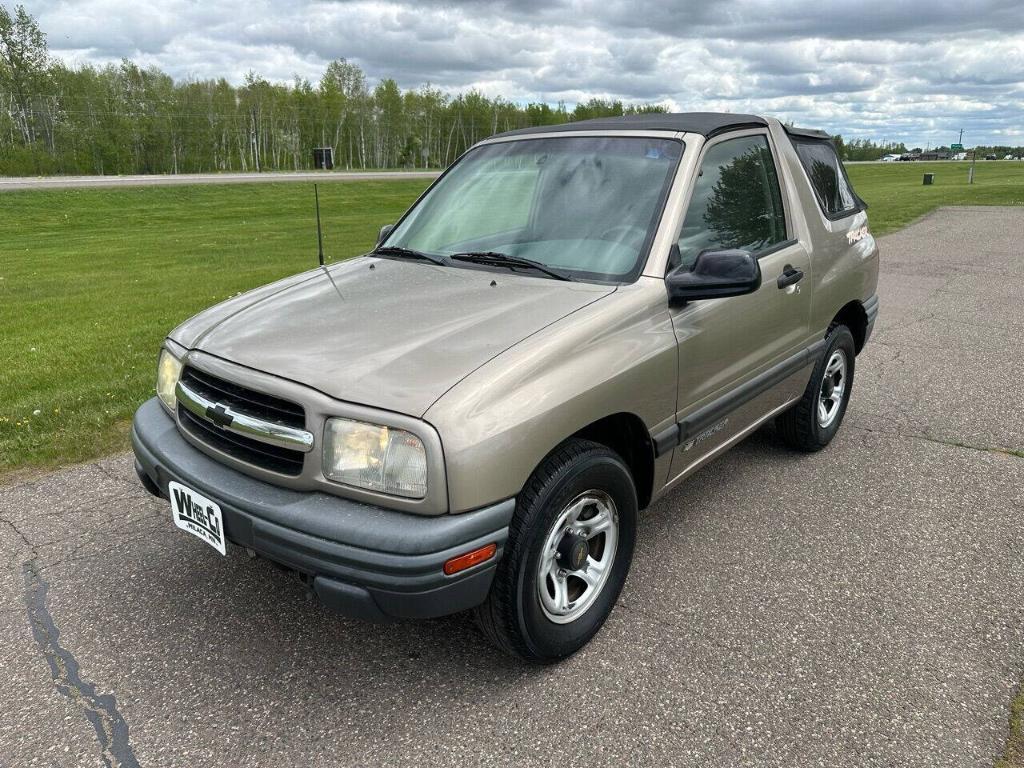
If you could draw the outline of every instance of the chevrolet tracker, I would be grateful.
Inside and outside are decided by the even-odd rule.
[[[827,135],[751,115],[694,113],[601,119],[504,133],[477,144],[442,175],[366,255],[305,272],[238,296],[189,319],[169,334],[159,355],[156,395],[136,412],[132,437],[138,475],[149,491],[170,500],[173,523],[224,554],[242,548],[296,571],[325,605],[370,620],[434,617],[470,609],[495,645],[526,660],[552,661],[576,652],[597,632],[615,605],[630,567],[640,511],[764,423],[774,418],[781,441],[799,451],[818,451],[834,438],[851,397],[856,361],[876,322],[878,250],[864,210]]]

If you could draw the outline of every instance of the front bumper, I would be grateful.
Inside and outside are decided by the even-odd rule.
[[[503,551],[514,506],[512,499],[475,511],[455,515],[421,516],[375,507],[319,492],[297,491],[259,481],[215,461],[188,443],[155,397],[141,406],[134,417],[132,436],[136,470],[147,489],[167,498],[169,481],[178,481],[217,501],[221,506],[226,539],[306,576],[318,598],[328,606],[350,616],[376,621],[398,618],[428,618],[454,613],[479,605],[487,596],[497,563]],[[451,577],[444,574],[443,565],[449,558],[494,542],[498,546],[495,558]]]

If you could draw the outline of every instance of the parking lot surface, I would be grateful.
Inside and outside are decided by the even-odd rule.
[[[168,505],[142,491],[126,454],[0,489],[0,713],[0,766],[402,765],[991,766],[1004,747],[1009,704],[1024,674],[1024,457],[1024,408],[1021,398],[1024,268],[1020,247],[1024,208],[944,209],[882,241],[881,316],[873,339],[857,362],[853,399],[842,430],[828,450],[810,457],[786,452],[767,427],[715,462],[645,513],[631,574],[620,603],[602,633],[578,656],[552,667],[527,667],[494,652],[465,617],[377,626],[337,617],[309,600],[297,579],[236,550],[227,559],[172,526]]]

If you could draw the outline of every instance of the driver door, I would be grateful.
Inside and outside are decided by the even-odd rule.
[[[704,148],[697,178],[684,215],[675,264],[691,264],[702,250],[743,249],[757,256],[762,274],[761,288],[749,295],[692,302],[670,310],[679,348],[677,420],[683,427],[683,438],[674,455],[670,478],[680,479],[690,469],[797,396],[793,375],[751,395],[773,370],[798,353],[808,337],[811,291],[809,253],[791,234],[771,144],[767,131],[748,131],[709,142]]]

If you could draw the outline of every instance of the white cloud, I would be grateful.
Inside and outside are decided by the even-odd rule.
[[[225,77],[237,83],[251,69],[272,80],[289,81],[297,74],[315,81],[330,59],[344,57],[362,66],[371,81],[392,76],[406,89],[429,82],[450,93],[475,87],[487,94],[520,101],[577,102],[595,96],[668,104],[677,109],[717,109],[775,114],[798,123],[852,136],[907,140],[910,144],[949,143],[962,126],[970,144],[1019,139],[1024,121],[1024,16],[1016,3],[1003,0],[823,3],[819,0],[729,0],[722,2],[619,0],[390,2],[330,0],[307,2],[161,0],[158,4],[123,0],[27,0],[26,4],[48,34],[51,51],[73,62],[109,63],[127,57],[178,77]]]

